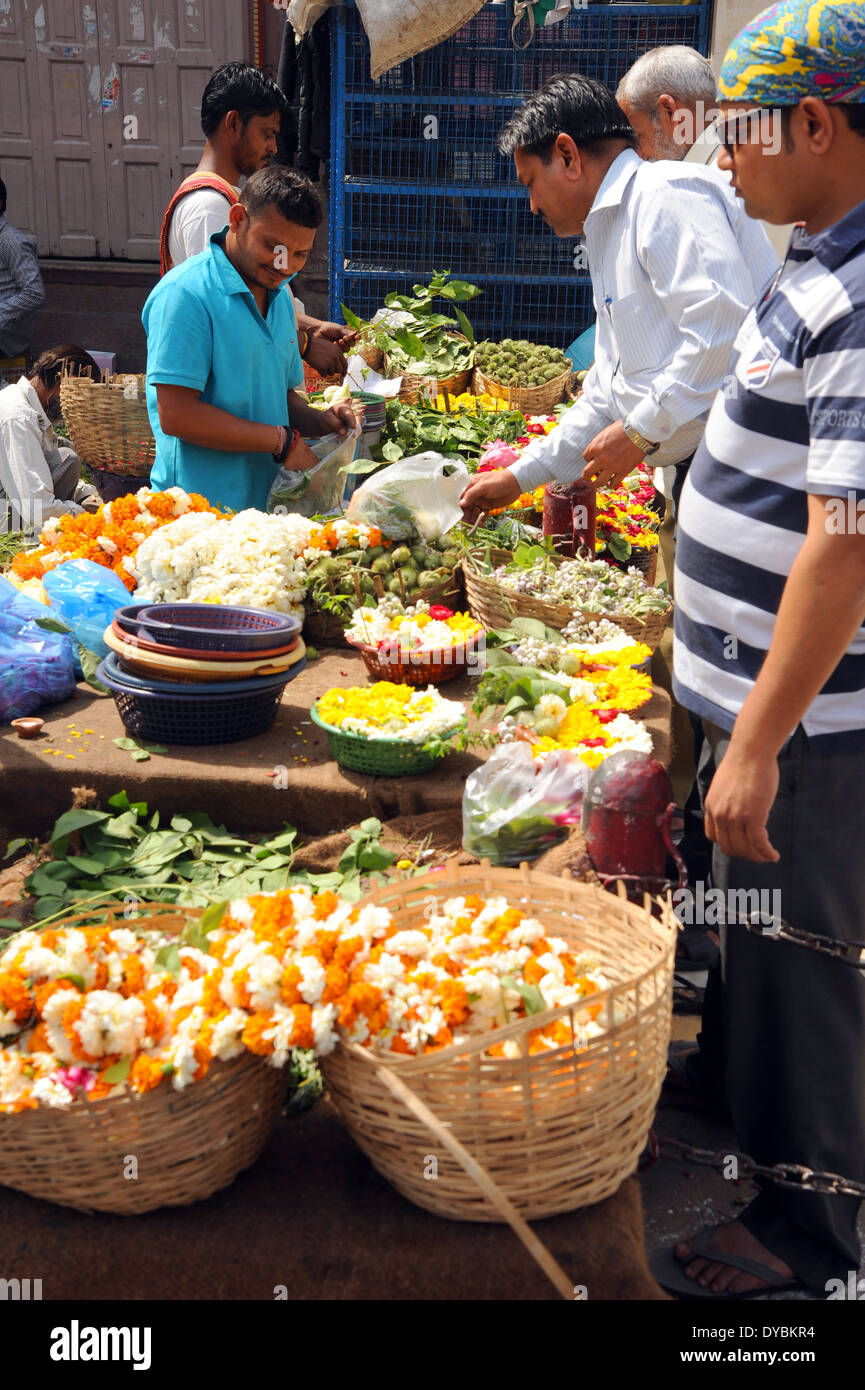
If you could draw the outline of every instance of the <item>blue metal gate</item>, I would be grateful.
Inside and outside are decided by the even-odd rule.
[[[523,99],[560,71],[580,71],[615,88],[627,68],[647,49],[671,42],[708,50],[712,0],[690,5],[588,4],[556,25],[538,29],[528,49],[515,49],[510,38],[510,5],[488,4],[449,40],[386,72],[376,83],[369,77],[369,46],[355,7],[341,4],[335,13],[332,59],[329,260],[331,317],[340,320],[340,302],[369,319],[391,289],[401,291],[440,268],[480,285],[484,292],[469,307],[479,337],[516,336],[566,346],[594,318],[588,274],[575,268],[575,241],[559,238],[530,211],[528,197],[515,178],[512,161],[499,155],[494,141],[502,124]]]

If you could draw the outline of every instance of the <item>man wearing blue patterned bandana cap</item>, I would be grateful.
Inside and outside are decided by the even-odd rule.
[[[865,869],[861,841],[865,787],[865,4],[851,0],[784,0],[756,17],[739,35],[725,57],[719,83],[723,151],[719,157],[749,215],[777,223],[800,221],[783,266],[738,333],[726,388],[718,394],[682,493],[676,554],[674,688],[677,699],[702,719],[706,743],[700,770],[707,833],[714,842],[712,877],[729,907],[722,930],[723,1058],[727,1097],[740,1146],[762,1165],[788,1161],[865,1183],[865,979],[834,959],[748,932],[736,920],[743,903],[770,901],[787,924],[845,942],[865,936]],[[737,1220],[702,1230],[654,1262],[663,1284],[684,1297],[739,1298],[789,1284],[835,1298],[859,1263],[858,1199],[784,1188],[768,1181]]]

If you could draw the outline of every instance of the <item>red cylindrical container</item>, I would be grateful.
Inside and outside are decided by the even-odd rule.
[[[596,506],[596,490],[592,485],[581,482],[568,484],[552,483],[545,487],[543,514],[543,535],[553,537],[554,547],[558,553],[571,557],[587,552],[593,560],[595,553]]]

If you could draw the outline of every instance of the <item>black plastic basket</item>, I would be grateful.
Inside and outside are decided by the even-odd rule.
[[[193,688],[186,686],[171,692],[126,683],[125,672],[119,677],[108,668],[108,659],[98,667],[98,679],[111,691],[124,727],[139,740],[193,746],[241,741],[265,732],[274,724],[284,686],[306,667],[305,658],[288,672],[275,676]]]
[[[121,610],[118,619],[124,628],[160,644],[204,651],[253,652],[277,647],[291,640],[301,629],[302,623],[294,617],[267,611],[217,604],[180,604],[131,605]]]

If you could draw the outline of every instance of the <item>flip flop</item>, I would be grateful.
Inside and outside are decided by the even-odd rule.
[[[708,1224],[699,1230],[691,1241],[691,1252],[683,1260],[676,1256],[673,1248],[658,1253],[649,1260],[650,1268],[655,1278],[666,1290],[682,1299],[698,1301],[738,1301],[781,1291],[804,1290],[808,1287],[800,1280],[782,1275],[760,1262],[729,1252],[720,1252],[711,1248],[707,1242],[716,1228]],[[683,1267],[696,1257],[700,1257],[754,1276],[766,1282],[770,1287],[751,1290],[745,1293],[715,1292],[687,1276]]]

